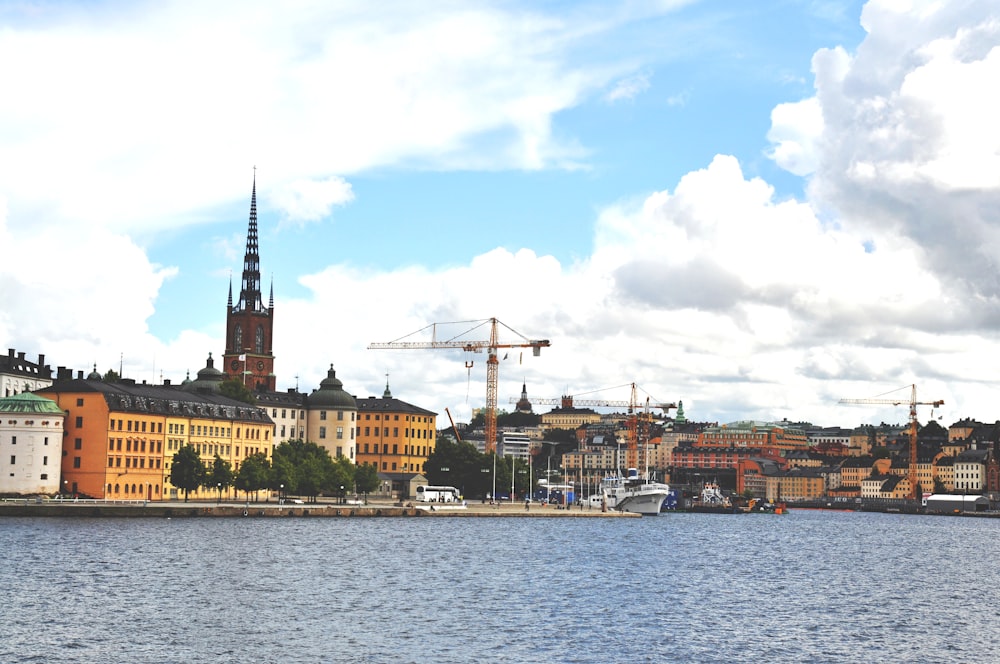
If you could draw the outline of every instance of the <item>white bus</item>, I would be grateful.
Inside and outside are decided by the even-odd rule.
[[[460,502],[459,491],[456,487],[444,486],[423,485],[416,488],[416,501],[421,502],[434,502],[443,503]]]

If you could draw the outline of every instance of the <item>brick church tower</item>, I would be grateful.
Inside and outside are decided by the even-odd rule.
[[[274,357],[272,353],[274,302],[272,281],[268,308],[264,308],[262,301],[260,266],[258,243],[255,177],[254,179],[240,296],[237,304],[233,305],[232,281],[230,281],[227,309],[226,349],[223,355],[223,369],[227,377],[239,380],[252,390],[265,389],[273,391],[277,388],[274,370]]]

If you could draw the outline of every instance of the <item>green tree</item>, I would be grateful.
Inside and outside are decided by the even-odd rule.
[[[184,491],[184,499],[187,503],[189,491],[197,489],[202,486],[206,471],[205,467],[198,453],[192,445],[188,444],[183,447],[173,456],[170,471],[170,482],[176,487]]]
[[[459,442],[446,439],[439,439],[435,449],[424,464],[424,473],[430,484],[452,486],[458,487],[463,495],[484,498],[486,494],[492,490],[492,458],[479,453],[473,445],[467,441]]]
[[[356,466],[347,459],[347,457],[341,456],[333,460],[332,474],[330,480],[330,488],[335,489],[340,493],[340,486],[344,487],[342,494],[348,492],[356,493],[357,489],[355,485],[356,477]]]
[[[231,378],[222,382],[220,388],[220,393],[224,396],[253,405],[256,404],[256,398],[246,385],[236,379]]]
[[[220,502],[222,492],[232,486],[235,479],[231,464],[216,454],[212,466],[206,470],[204,482],[204,486],[209,489],[218,491],[218,495]]]
[[[102,376],[102,381],[106,383],[116,383],[120,381],[120,375],[112,369],[110,369]]]
[[[366,504],[369,493],[375,491],[379,487],[378,470],[373,464],[363,464],[355,468],[355,485],[358,492],[364,494]]]
[[[256,492],[269,486],[271,465],[265,453],[260,452],[247,457],[241,464],[235,482],[236,490],[245,491],[248,502],[250,492]]]

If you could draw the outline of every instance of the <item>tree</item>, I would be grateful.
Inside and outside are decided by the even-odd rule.
[[[260,452],[249,456],[242,462],[235,480],[236,489],[246,493],[248,502],[250,492],[256,492],[269,486],[271,465],[265,453]]]
[[[220,388],[220,392],[223,396],[253,405],[256,404],[256,399],[252,392],[241,381],[231,378],[222,382]]]
[[[368,464],[363,464],[355,468],[354,478],[357,491],[364,494],[366,503],[368,493],[375,491],[379,487],[378,470],[374,465]]]
[[[187,503],[189,491],[197,489],[202,486],[206,471],[205,467],[198,453],[192,445],[188,444],[181,448],[173,457],[170,470],[170,482],[176,487],[184,491],[184,499]]]
[[[102,376],[102,381],[106,383],[116,383],[120,381],[120,375],[112,369],[110,369]]]
[[[229,488],[233,483],[234,479],[234,475],[231,464],[216,454],[211,468],[207,469],[205,475],[204,486],[209,489],[217,489],[219,496],[220,502],[222,491]]]

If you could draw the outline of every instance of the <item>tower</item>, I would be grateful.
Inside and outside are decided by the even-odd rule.
[[[240,296],[234,307],[233,301],[232,282],[230,281],[227,305],[227,320],[226,347],[223,356],[223,366],[227,377],[239,380],[252,390],[261,389],[275,390],[274,357],[272,353],[272,342],[274,302],[272,281],[268,308],[264,308],[262,300],[259,250],[258,245],[256,200],[256,186],[254,177]]]

